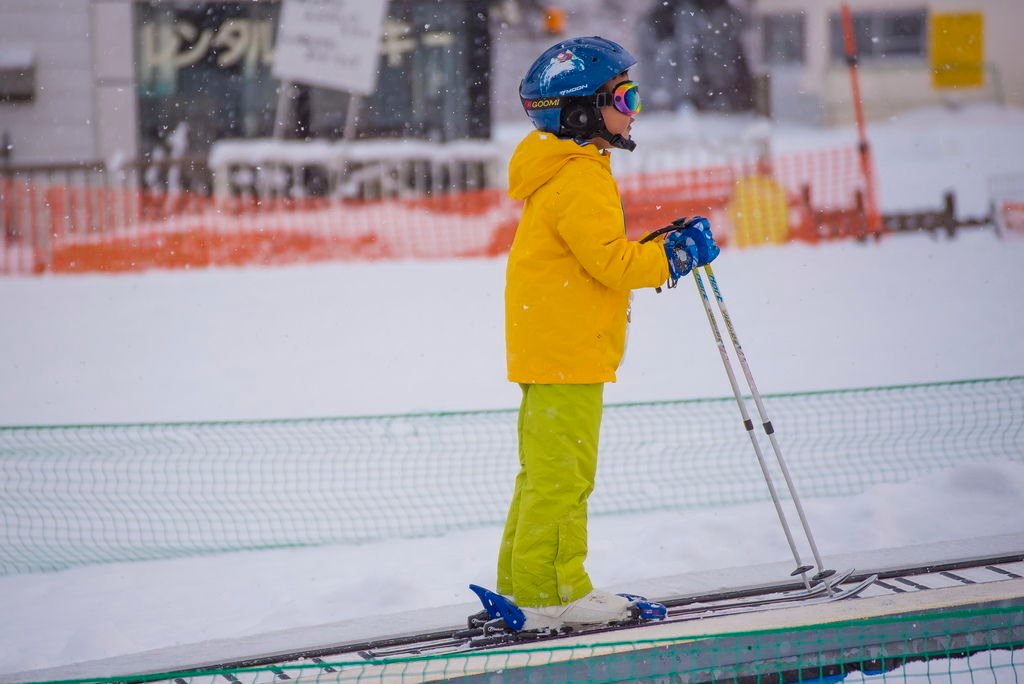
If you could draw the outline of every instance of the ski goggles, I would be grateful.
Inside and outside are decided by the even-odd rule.
[[[628,116],[633,116],[639,113],[642,108],[638,83],[631,81],[626,81],[619,84],[612,93],[600,92],[595,95],[575,97],[567,96],[558,96],[544,97],[533,99],[521,98],[524,109],[528,111],[535,110],[560,108],[574,101],[590,101],[599,107],[614,106],[616,110]]]
[[[631,81],[624,81],[617,86],[612,93],[599,93],[596,97],[596,106],[614,106],[617,111],[628,116],[633,116],[639,113],[642,107],[638,83]]]

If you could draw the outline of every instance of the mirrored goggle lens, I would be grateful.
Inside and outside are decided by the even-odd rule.
[[[642,108],[638,85],[634,82],[625,82],[616,87],[613,97],[614,105],[618,111],[624,114],[632,116],[640,112]]]

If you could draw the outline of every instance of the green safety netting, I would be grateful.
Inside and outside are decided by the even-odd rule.
[[[459,653],[373,660],[319,658],[270,666],[136,675],[91,679],[63,680],[61,684],[173,681],[177,684],[274,684],[285,680],[299,682],[417,682],[421,681],[554,683],[559,682],[660,682],[675,684],[711,682],[770,684],[786,682],[858,684],[864,682],[983,684],[1024,681],[1024,607],[1018,604],[872,618],[798,627],[640,640],[574,644],[568,643]]]
[[[54,570],[87,563],[156,559],[218,552],[357,542],[435,534],[503,521],[517,463],[515,410],[299,420],[0,428],[0,574]],[[765,396],[765,401],[799,492],[803,498],[855,494],[877,483],[892,483],[970,462],[1024,460],[1024,376],[997,379]],[[598,486],[590,507],[594,515],[704,507],[765,500],[769,496],[733,398],[608,405],[602,430]]]

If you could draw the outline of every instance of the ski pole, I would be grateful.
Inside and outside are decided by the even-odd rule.
[[[717,322],[714,315],[703,281],[697,269],[695,267],[692,272],[711,328],[714,336],[747,433],[750,439],[788,543],[797,566],[792,575],[801,575],[806,588],[810,591],[810,583],[806,574],[813,566],[804,565],[798,551],[762,451],[754,431],[753,423],[749,416]]]
[[[710,264],[705,264],[704,269],[710,283],[735,351],[758,411],[765,432],[768,436],[796,509],[819,572],[811,579],[822,580],[836,573],[834,570],[825,570],[824,566],[807,519],[776,437],[774,429],[765,409],[761,396],[757,388],[744,353],[737,336],[715,276]],[[696,275],[706,306],[710,312],[710,306],[699,275]]]

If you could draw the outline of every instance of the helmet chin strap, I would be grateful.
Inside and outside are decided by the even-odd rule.
[[[636,143],[630,139],[624,137],[619,134],[613,134],[608,130],[605,122],[603,116],[599,116],[600,126],[597,132],[597,136],[605,140],[614,147],[632,152],[636,147]]]
[[[598,136],[605,140],[614,147],[631,151],[635,150],[636,146],[635,142],[618,134],[611,134],[606,127],[602,126],[602,129],[598,132]]]

